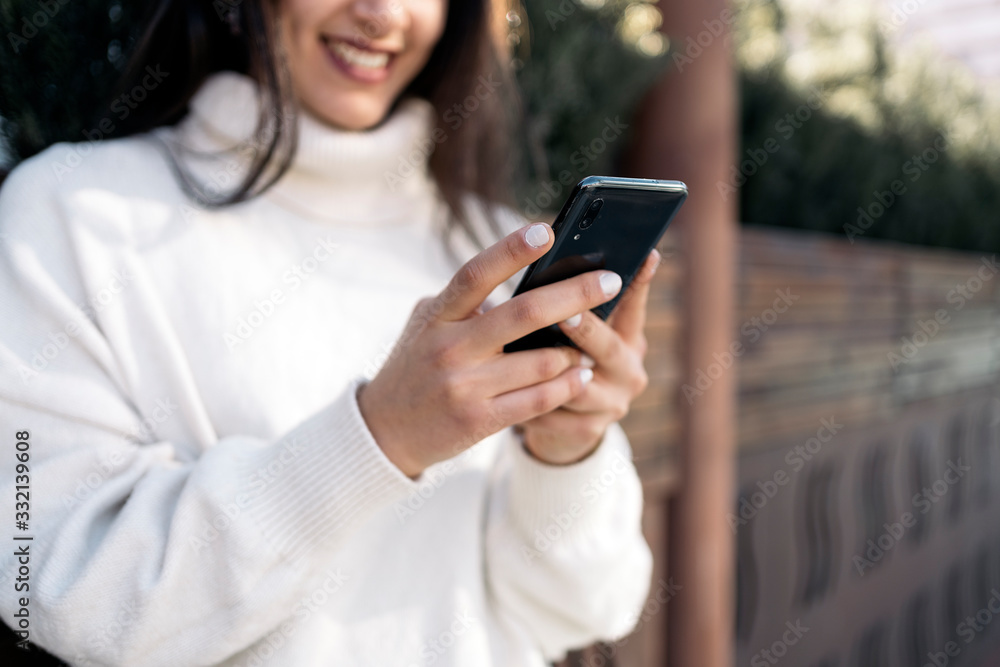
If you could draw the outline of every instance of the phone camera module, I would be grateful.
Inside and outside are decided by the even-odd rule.
[[[594,223],[604,203],[602,199],[595,199],[588,208],[588,210],[579,224],[579,229],[587,229]]]

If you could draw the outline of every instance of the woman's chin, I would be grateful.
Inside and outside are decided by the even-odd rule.
[[[325,124],[339,129],[351,131],[361,131],[373,128],[383,120],[388,112],[389,105],[381,101],[359,101],[349,104],[340,103],[335,105],[313,105],[306,102],[302,105],[310,114]]]

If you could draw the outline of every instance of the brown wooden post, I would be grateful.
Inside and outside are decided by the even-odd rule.
[[[663,15],[663,29],[676,53],[683,55],[645,99],[636,119],[633,145],[625,163],[629,175],[684,180],[691,193],[674,226],[679,235],[683,266],[681,284],[684,297],[682,383],[696,388],[700,371],[707,374],[734,341],[734,286],[737,267],[736,198],[722,198],[717,183],[727,183],[737,150],[737,93],[729,39],[730,9],[726,0],[661,0],[658,5]],[[737,378],[735,364],[690,401],[682,394],[678,396],[683,426],[680,454],[681,489],[670,511],[670,575],[682,588],[671,604],[667,623],[669,664],[675,667],[721,667],[733,664],[734,537],[726,517],[731,510],[735,461],[735,390]]]

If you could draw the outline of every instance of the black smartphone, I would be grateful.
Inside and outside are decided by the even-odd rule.
[[[622,277],[622,289],[616,297],[591,311],[606,321],[645,259],[659,241],[687,196],[687,187],[683,182],[677,181],[590,176],[582,180],[574,188],[552,226],[555,234],[554,244],[548,252],[529,266],[513,296],[593,270],[604,269],[613,271]],[[564,345],[575,346],[556,324],[534,332],[506,345],[505,352]]]

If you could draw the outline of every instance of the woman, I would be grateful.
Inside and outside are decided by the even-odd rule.
[[[304,0],[217,3],[161,2],[134,60],[124,95],[143,86],[149,101],[131,95],[114,141],[55,145],[16,168],[0,192],[0,311],[0,422],[28,446],[25,467],[2,477],[5,496],[29,482],[30,591],[1,590],[8,621],[28,600],[30,640],[75,665],[542,665],[594,640],[620,638],[633,627],[648,588],[652,557],[640,531],[641,488],[618,421],[644,386],[642,324],[653,256],[607,325],[588,311],[617,294],[622,281],[609,271],[594,271],[490,307],[514,274],[546,252],[554,238],[547,224],[523,226],[477,254],[470,241],[513,217],[498,205],[496,113],[509,84],[494,63],[486,1]],[[530,331],[559,322],[583,351],[552,349],[503,354],[503,345]],[[8,551],[3,572],[19,566]]]

